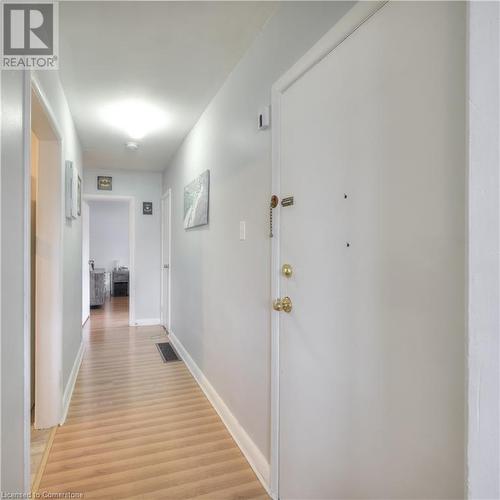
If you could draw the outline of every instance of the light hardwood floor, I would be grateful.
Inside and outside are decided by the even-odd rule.
[[[36,486],[35,480],[37,479],[40,467],[43,466],[42,462],[46,449],[49,444],[52,428],[46,429],[35,429],[32,425],[31,430],[30,455],[31,461],[31,483],[32,487]]]
[[[87,498],[123,499],[127,498],[154,499],[206,498],[216,500],[224,498],[269,498],[217,414],[182,361],[163,364],[155,344],[160,338],[167,339],[161,327],[127,327],[126,302],[114,299],[107,310],[93,312],[86,328],[86,351],[77,381],[66,424],[57,430],[40,486],[39,492],[80,492]]]
[[[92,308],[88,322],[88,327],[90,331],[99,330],[104,328],[127,327],[129,323],[129,297],[108,297],[105,303],[102,307]]]

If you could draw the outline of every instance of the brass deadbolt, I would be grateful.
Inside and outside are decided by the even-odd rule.
[[[282,269],[282,275],[288,278],[292,276],[293,272],[292,266],[289,264],[283,264]]]

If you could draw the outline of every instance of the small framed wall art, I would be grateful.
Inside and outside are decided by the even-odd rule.
[[[75,219],[81,215],[81,179],[72,161],[67,160],[65,163],[65,215],[67,219]]]
[[[81,216],[82,196],[81,191],[82,187],[81,186],[82,182],[80,176],[78,176],[77,191],[77,215],[80,216]]]
[[[97,189],[100,190],[112,191],[112,177],[110,176],[97,176]]]
[[[77,218],[79,214],[78,209],[78,197],[79,181],[80,177],[79,177],[77,169],[73,165],[72,190],[72,194],[71,215],[73,219]]]
[[[153,213],[153,203],[151,202],[143,202],[143,215],[152,215]]]
[[[72,219],[73,200],[74,182],[74,167],[72,162],[66,159],[65,166],[65,215],[67,219]]]

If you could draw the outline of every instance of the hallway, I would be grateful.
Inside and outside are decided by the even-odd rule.
[[[44,1],[31,3],[2,1],[0,60],[0,276],[0,498],[205,499],[339,500],[406,499],[500,500],[500,128],[500,1],[282,1]]]
[[[85,329],[86,350],[65,425],[58,428],[41,482],[39,492],[68,492],[83,493],[85,498],[210,498],[269,498],[225,427],[182,361],[163,364],[154,342],[166,340],[162,327],[145,327],[111,326],[123,322],[123,306],[115,299],[103,314],[93,314]]]
[[[129,296],[112,296],[107,298],[103,306],[96,308],[90,309],[89,324],[91,331],[109,328],[126,327],[129,325]]]

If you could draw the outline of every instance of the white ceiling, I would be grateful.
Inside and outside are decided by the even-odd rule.
[[[277,4],[270,2],[120,2],[78,2],[60,2],[60,74],[83,148],[85,167],[162,170],[167,166],[168,161],[275,9]],[[102,108],[111,103],[132,98],[144,100],[161,108],[167,114],[169,123],[163,131],[150,134],[140,141],[140,149],[134,153],[125,149],[126,134],[105,124],[100,115]]]

